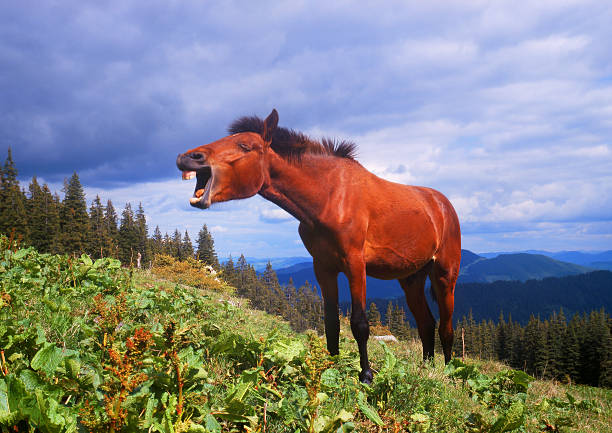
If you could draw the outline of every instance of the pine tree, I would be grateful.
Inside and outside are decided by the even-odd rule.
[[[118,218],[115,209],[111,200],[108,200],[104,212],[104,217],[105,231],[107,235],[106,244],[104,247],[104,255],[108,257],[119,258],[119,241]]]
[[[231,285],[236,286],[235,279],[236,281],[237,275],[236,271],[232,257],[231,258],[231,254],[227,262],[223,265],[222,269],[223,273],[223,278]]]
[[[238,294],[252,300],[254,295],[257,282],[256,274],[252,273],[246,260],[242,254],[235,264],[234,275],[235,277],[232,281],[233,285],[239,289]],[[230,259],[227,264],[233,266],[233,261]]]
[[[91,205],[89,213],[90,221],[90,231],[88,250],[89,254],[96,258],[104,258],[105,248],[108,243],[108,235],[104,218],[104,210],[99,196],[97,195]]]
[[[181,246],[181,253],[184,258],[185,259],[194,257],[194,253],[193,246],[192,244],[187,229],[184,234]]]
[[[171,245],[170,250],[172,253],[171,255],[176,258],[180,261],[184,260],[185,258],[182,251],[182,237],[177,228],[175,231],[171,239]]]
[[[84,191],[76,172],[74,172],[70,179],[65,181],[64,190],[65,195],[60,208],[60,226],[61,232],[60,237],[63,252],[69,254],[73,253],[80,254],[86,252],[89,242],[90,228]]]
[[[398,305],[394,305],[392,312],[393,320],[395,328],[392,332],[398,339],[405,340],[410,337],[410,333],[409,326],[405,318],[405,311]]]
[[[498,323],[496,327],[495,335],[497,352],[496,353],[496,358],[502,361],[506,361],[508,358],[509,335],[508,328],[504,319],[503,311],[502,311],[498,320]]]
[[[119,229],[119,240],[118,244],[119,248],[119,259],[124,265],[135,266],[137,261],[137,257],[140,238],[139,232],[134,219],[134,215],[130,203],[127,203],[122,213],[121,223]]]
[[[57,240],[59,233],[59,213],[58,204],[46,184],[41,188],[37,180],[34,176],[29,187],[30,198],[27,201],[27,208],[30,244],[36,248],[39,252],[46,253],[55,252]]]
[[[197,253],[197,258],[202,261],[212,266],[216,269],[219,269],[219,264],[217,255],[214,248],[214,241],[205,223],[202,228],[198,233],[197,246],[198,244]]]
[[[135,216],[135,227],[137,235],[137,243],[136,247],[137,253],[135,254],[140,254],[140,264],[146,264],[150,263],[151,258],[151,254],[150,247],[148,240],[148,227],[146,221],[146,217],[141,203],[140,202]]]
[[[0,172],[0,232],[9,235],[14,231],[15,238],[27,242],[29,241],[28,224],[28,220],[26,212],[26,198],[20,187],[17,177],[18,173],[13,160],[11,148],[9,146],[7,159],[5,161],[4,166]]]
[[[168,234],[167,232],[166,232],[163,238],[163,243],[162,241],[163,247],[163,254],[175,257],[176,255],[176,251],[174,251],[172,240]]]
[[[153,258],[159,254],[163,254],[163,237],[158,225],[157,227],[156,225],[153,235],[150,240],[150,248],[151,254]]]
[[[592,311],[589,315],[586,321],[585,334],[581,351],[583,353],[582,372],[582,378],[585,383],[594,386],[598,386],[601,380],[607,382],[606,376],[611,372],[607,371],[610,354],[605,352],[610,346],[610,330],[608,326],[606,314],[603,310],[597,311]]]
[[[482,338],[483,356],[484,359],[496,359],[496,353],[495,338],[496,334],[495,329],[495,325],[492,320],[484,321],[483,319],[482,326],[482,330],[481,334]]]
[[[369,308],[367,312],[367,317],[370,327],[374,327],[378,326],[379,328],[382,324],[381,323],[381,315],[375,303],[373,302],[372,302],[369,307]]]
[[[394,329],[396,328],[394,321],[393,309],[393,305],[392,301],[389,301],[387,305],[387,306],[385,314],[385,324],[392,334],[394,333]]]
[[[602,334],[601,335],[600,352],[601,356],[600,365],[600,372],[598,380],[598,386],[608,388],[612,387],[612,338],[610,326],[606,326],[601,329]],[[605,315],[602,310],[602,315]]]
[[[284,308],[284,296],[280,287],[276,273],[273,268],[269,260],[263,273],[261,280],[262,290],[262,297],[261,302],[265,307],[263,308],[271,314],[282,315]]]
[[[565,349],[565,343],[564,338],[566,334],[567,325],[565,316],[562,309],[560,309],[559,313],[553,312],[550,318],[549,323],[548,341],[549,363],[548,373],[551,378],[559,378],[563,377],[564,364],[563,359],[563,353]]]
[[[581,359],[580,354],[580,342],[578,337],[580,326],[580,318],[578,314],[575,314],[566,328],[565,334],[563,338],[564,344],[563,350],[561,355],[562,373],[562,377],[567,377],[574,381],[579,381],[581,367],[580,363]]]
[[[543,322],[538,318],[536,340],[534,358],[534,374],[544,377],[549,377],[550,358],[549,358],[550,354],[548,348],[548,337],[550,324],[547,320]]]
[[[473,317],[472,309],[469,310],[468,316],[464,322],[465,334],[465,342],[466,352],[471,354],[477,357],[481,352],[481,343],[478,335],[478,331],[476,323]]]

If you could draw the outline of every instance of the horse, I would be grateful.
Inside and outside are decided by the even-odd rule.
[[[214,203],[251,197],[257,194],[274,203],[299,220],[299,235],[313,259],[313,268],[323,296],[325,332],[328,350],[331,356],[339,354],[339,316],[337,276],[342,271],[348,279],[352,302],[350,325],[359,350],[361,371],[359,375],[360,382],[371,383],[373,376],[367,353],[369,326],[366,314],[366,275],[381,279],[397,279],[404,291],[408,306],[415,318],[423,350],[423,360],[431,360],[434,354],[435,322],[424,293],[427,276],[439,309],[439,335],[446,363],[450,362],[453,339],[452,317],[454,305],[454,290],[459,271],[461,251],[460,227],[457,215],[449,200],[437,190],[419,186],[409,186],[384,180],[365,169],[355,158],[356,145],[351,142],[324,138],[318,141],[300,132],[278,126],[278,114],[275,108],[265,120],[255,116],[237,118],[228,129],[228,136],[178,155],[176,162],[184,180],[196,178],[195,192],[189,201],[192,207],[206,209]]]

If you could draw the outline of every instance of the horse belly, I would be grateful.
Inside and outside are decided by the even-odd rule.
[[[366,274],[372,277],[385,280],[404,278],[413,274],[421,269],[425,266],[432,260],[433,249],[428,249],[419,253],[413,250],[412,254],[399,254],[393,249],[382,247],[376,248],[374,247],[366,248]]]

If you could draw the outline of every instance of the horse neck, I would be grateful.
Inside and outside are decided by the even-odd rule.
[[[291,163],[271,151],[268,161],[268,175],[259,193],[263,197],[282,208],[300,221],[310,225],[318,221],[325,205],[325,200],[331,187],[327,182],[321,182],[327,172],[333,168],[333,163],[322,156],[304,155],[300,163]]]

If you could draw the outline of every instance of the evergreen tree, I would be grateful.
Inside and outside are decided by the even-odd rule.
[[[108,200],[104,212],[104,219],[105,231],[107,235],[106,242],[104,249],[104,255],[108,257],[119,258],[119,239],[118,218],[115,209],[111,200]]]
[[[231,254],[227,262],[226,261],[222,268],[223,276],[223,277],[229,284],[234,286],[237,287],[236,282],[237,275],[233,260],[231,256]]]
[[[612,386],[612,338],[610,326],[602,327],[601,332],[600,352],[601,356],[600,365],[600,369],[598,381],[598,386],[602,387],[611,388]]]
[[[171,239],[171,243],[170,250],[172,253],[171,255],[181,261],[185,259],[182,250],[182,237],[177,228],[175,231]]]
[[[584,383],[594,386],[597,386],[602,379],[607,382],[606,376],[610,371],[602,371],[602,367],[607,368],[610,354],[604,351],[610,347],[610,330],[608,326],[606,314],[603,310],[597,311],[592,311],[585,320],[586,324],[583,343],[581,349],[583,355],[581,376]]]
[[[28,224],[28,220],[26,212],[26,199],[25,195],[20,188],[17,178],[18,173],[13,160],[11,148],[9,146],[8,154],[3,167],[0,173],[0,232],[9,235],[14,231],[15,238],[27,242],[29,241]]]
[[[556,311],[552,313],[549,321],[548,344],[548,354],[549,364],[548,371],[549,377],[556,378],[562,378],[564,369],[563,354],[565,348],[566,342],[564,338],[566,335],[567,322],[562,308],[557,315]]]
[[[564,346],[561,357],[562,369],[562,376],[566,377],[574,381],[580,380],[581,361],[580,352],[580,342],[578,337],[580,330],[580,318],[578,314],[575,314],[566,328],[565,334],[563,338]]]
[[[370,327],[381,326],[381,315],[375,303],[373,302],[372,302],[369,307],[368,311],[367,312],[367,317]]]
[[[105,249],[108,244],[108,235],[104,218],[104,210],[99,196],[96,196],[90,208],[89,214],[90,220],[90,231],[88,250],[89,254],[96,258],[104,257],[105,253]]]
[[[481,351],[481,346],[480,341],[478,337],[477,326],[473,317],[472,309],[470,309],[468,316],[464,321],[463,326],[465,330],[465,341],[466,353],[469,353],[473,355],[479,355]]]
[[[235,278],[232,279],[232,284],[239,289],[239,295],[253,300],[258,282],[255,270],[250,267],[242,254],[235,264],[235,269],[233,270]],[[234,266],[230,256],[227,266]]]
[[[219,269],[219,264],[218,260],[217,255],[214,248],[214,241],[205,223],[202,228],[198,233],[197,246],[197,258],[202,261],[212,266],[216,269]]]
[[[543,322],[538,317],[537,321],[535,349],[534,358],[534,374],[544,377],[549,377],[549,365],[550,363],[548,345],[549,322],[547,320]]]
[[[495,333],[497,353],[496,354],[497,359],[504,361],[508,359],[509,336],[508,327],[504,319],[503,311],[502,311],[499,318]]]
[[[264,306],[265,310],[272,314],[281,315],[285,309],[284,301],[285,299],[284,295],[280,287],[276,273],[273,269],[271,262],[268,262],[262,276],[261,282],[262,288],[261,295],[262,297],[261,302]]]
[[[396,327],[394,321],[393,309],[393,305],[392,301],[388,301],[387,307],[385,315],[385,323],[386,327],[390,330],[391,333],[395,332],[393,331]]]
[[[153,258],[157,255],[163,253],[163,237],[158,225],[157,227],[156,225],[153,235],[150,240],[150,248],[151,254]]]
[[[174,251],[172,240],[168,234],[167,232],[166,232],[163,238],[163,254],[171,256],[176,257],[176,251]]]
[[[150,246],[148,240],[148,227],[146,221],[146,217],[141,203],[140,202],[135,216],[135,224],[137,235],[137,244],[136,246],[137,254],[140,253],[140,260],[141,266],[146,263],[148,267],[151,259],[151,255]]]
[[[190,239],[187,229],[184,234],[181,246],[181,253],[185,259],[194,257],[194,253],[193,246]]]
[[[524,328],[520,326],[517,322],[513,322],[511,314],[508,318],[508,329],[510,329],[509,347],[508,348],[510,363],[511,366],[516,369],[525,369],[525,340],[525,335]]]
[[[398,339],[405,340],[410,337],[410,331],[409,326],[405,319],[405,312],[398,304],[394,305],[391,313],[393,318],[392,322],[395,327],[391,334],[395,335]]]
[[[29,186],[30,197],[27,202],[27,206],[29,233],[30,243],[40,252],[45,253],[56,252],[59,232],[59,205],[46,184],[41,188],[37,181],[35,176]]]
[[[63,253],[73,253],[80,254],[86,252],[89,242],[90,228],[84,191],[76,172],[74,172],[70,179],[65,182],[64,189],[65,195],[60,208],[60,226],[61,232],[60,236]]]
[[[130,203],[127,203],[122,213],[121,224],[120,222],[118,243],[119,249],[119,259],[124,265],[135,266],[137,260],[138,248],[140,244],[140,234],[134,218],[134,214]]]

